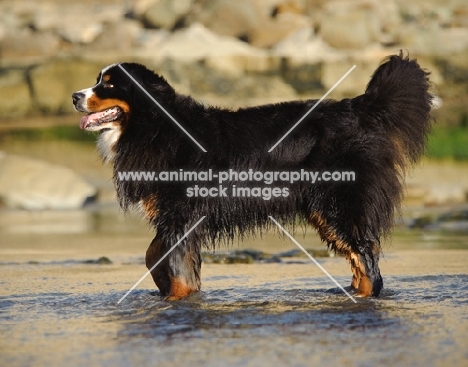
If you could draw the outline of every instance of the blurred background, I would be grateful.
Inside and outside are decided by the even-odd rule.
[[[102,66],[121,61],[139,61],[164,76],[176,89],[206,103],[235,108],[241,106],[295,99],[320,98],[354,63],[358,66],[329,97],[336,99],[362,94],[373,72],[384,57],[404,49],[430,72],[438,102],[434,115],[437,122],[429,138],[427,156],[407,179],[407,196],[399,224],[404,229],[442,230],[464,236],[468,231],[468,3],[463,0],[335,0],[136,0],[132,1],[94,0],[1,0],[0,5],[0,241],[4,249],[23,245],[30,248],[31,235],[49,235],[43,243],[56,239],[63,244],[63,235],[93,233],[97,236],[124,233],[144,233],[146,243],[151,232],[139,216],[124,217],[118,208],[111,179],[111,167],[101,164],[95,146],[96,135],[78,129],[80,115],[73,110],[70,93],[92,85]]]
[[[466,344],[468,289],[468,1],[461,0],[0,0],[0,366],[105,366],[154,365],[156,361],[169,361],[178,366],[255,366],[275,365],[380,366],[465,366],[468,359]],[[384,241],[380,265],[386,286],[380,298],[361,300],[355,305],[333,288],[333,283],[292,243],[272,233],[203,255],[203,293],[178,304],[161,301],[149,276],[119,305],[115,304],[145,272],[144,254],[154,234],[140,213],[123,214],[117,204],[110,165],[102,165],[95,145],[96,135],[79,129],[80,114],[73,110],[71,93],[93,85],[100,70],[109,63],[139,61],[164,76],[179,91],[206,103],[233,108],[294,99],[320,98],[355,63],[357,67],[328,97],[338,99],[360,95],[382,59],[403,49],[430,71],[437,102],[426,156],[407,177],[406,197],[391,238]],[[350,270],[346,260],[329,255],[314,230],[297,229],[296,238],[344,286],[349,284]]]

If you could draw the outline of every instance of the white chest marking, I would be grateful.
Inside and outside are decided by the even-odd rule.
[[[107,163],[112,161],[115,157],[115,146],[121,134],[120,128],[116,127],[109,130],[104,131],[100,134],[98,139],[97,146],[103,160]]]

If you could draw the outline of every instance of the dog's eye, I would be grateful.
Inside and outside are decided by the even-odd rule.
[[[105,83],[104,86],[104,88],[114,88],[114,85],[109,83]]]

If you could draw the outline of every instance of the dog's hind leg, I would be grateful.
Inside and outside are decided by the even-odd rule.
[[[201,260],[199,246],[194,237],[189,237],[172,250],[151,272],[154,281],[165,300],[179,300],[199,291],[201,284],[200,278]],[[176,237],[172,237],[173,244],[158,233],[150,245],[146,253],[146,265],[149,270],[165,255],[177,241]]]
[[[356,252],[352,249],[345,255],[348,261],[349,260],[353,274],[353,278],[351,284],[351,288],[355,289],[358,297],[378,296],[383,287],[383,283],[378,264],[380,251],[379,246],[375,245],[364,246]]]
[[[339,233],[339,231],[331,227],[323,217],[316,212],[309,216],[309,221],[312,226],[317,229],[322,241],[326,242],[330,249],[340,254],[345,256],[350,263],[353,275],[351,283],[351,288],[356,290],[356,296],[361,297],[378,296],[383,286],[383,282],[378,265],[380,250],[378,245],[370,243],[364,243],[362,246],[355,243],[350,243],[343,238]]]

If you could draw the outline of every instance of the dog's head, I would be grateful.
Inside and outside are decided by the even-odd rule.
[[[98,74],[96,85],[71,94],[74,106],[77,111],[87,113],[81,118],[80,128],[89,131],[97,131],[101,133],[98,143],[101,152],[105,160],[112,159],[114,146],[130,121],[130,116],[140,111],[147,111],[154,108],[154,104],[147,96],[148,94],[157,99],[167,100],[174,91],[163,78],[155,74],[142,65],[133,63],[114,64],[106,67]]]
[[[122,122],[130,112],[130,107],[128,95],[128,84],[118,70],[118,65],[110,65],[102,70],[99,74],[95,85],[89,88],[73,93],[72,97],[74,106],[77,111],[87,113],[87,115],[83,116],[80,123],[80,128],[90,131],[112,130],[119,129]]]

